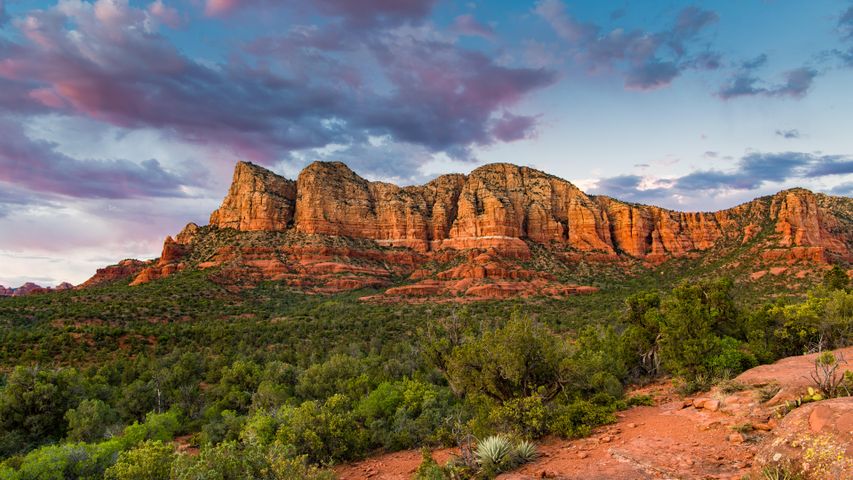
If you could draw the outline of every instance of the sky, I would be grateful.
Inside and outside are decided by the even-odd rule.
[[[316,160],[343,161],[363,177],[406,185],[422,183],[442,173],[467,172],[485,163],[506,162],[531,166],[572,181],[587,192],[682,210],[715,211],[793,186],[847,197],[853,193],[853,6],[850,0],[585,1],[415,0],[0,0],[0,285],[81,283],[98,268],[125,258],[158,257],[163,239],[191,221],[203,225],[225,195],[236,160],[249,160],[293,179],[304,166]]]

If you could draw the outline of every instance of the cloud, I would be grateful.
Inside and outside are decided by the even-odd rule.
[[[786,139],[796,139],[801,137],[800,132],[796,129],[790,129],[786,130],[779,129],[775,130],[775,134],[782,137]]]
[[[845,182],[835,186],[828,192],[834,195],[847,196],[853,196],[853,181],[849,182]]]
[[[746,70],[753,70],[763,66],[767,63],[768,58],[767,54],[763,53],[754,58],[744,61],[741,65],[741,69]]]
[[[752,68],[740,69],[730,80],[728,84],[722,86],[716,94],[721,98],[726,100],[739,97],[756,96],[802,98],[809,91],[819,72],[807,66],[787,71],[783,75],[784,82],[776,85],[768,86],[760,79],[751,73]]]
[[[809,154],[792,152],[776,154],[753,153],[744,157],[739,161],[735,170],[725,172],[717,170],[702,170],[690,173],[673,181],[672,186],[683,191],[726,189],[754,189],[766,182],[781,182],[793,176],[796,170],[806,166],[813,162],[818,160]]]
[[[680,71],[678,66],[673,62],[665,62],[652,60],[629,71],[625,81],[626,87],[630,89],[648,90],[666,86],[670,84],[673,79],[679,75]]]
[[[395,87],[393,94],[363,107],[358,120],[367,128],[390,134],[397,140],[425,145],[437,151],[453,151],[458,155],[470,145],[488,145],[500,140],[491,128],[494,116],[512,106],[531,92],[553,84],[557,79],[555,72],[546,69],[512,68],[497,64],[490,58],[479,52],[460,50],[447,43],[418,41],[407,34],[386,40],[384,44],[374,44],[374,53],[386,76]]]
[[[495,33],[493,28],[491,26],[481,23],[472,14],[466,14],[455,17],[452,27],[455,31],[463,35],[484,37],[482,38],[490,39],[494,38]]]
[[[719,20],[719,15],[712,11],[704,10],[695,6],[688,6],[680,11],[677,17],[675,24],[669,33],[670,37],[669,41],[673,44],[674,49],[680,54],[684,53],[685,47],[681,44],[699,35],[702,30],[715,23]]]
[[[821,177],[825,176],[853,174],[853,158],[841,156],[824,156],[813,161],[806,170],[804,176],[809,177]]]
[[[844,11],[839,18],[838,23],[838,28],[841,33],[843,38],[848,39],[853,39],[853,5]]]
[[[149,5],[147,10],[152,16],[171,28],[178,28],[182,23],[181,17],[176,8],[167,6],[162,0],[156,0]]]
[[[837,155],[820,155],[798,152],[764,153],[757,152],[744,155],[733,168],[728,170],[709,169],[705,170],[697,170],[682,176],[673,178],[654,178],[635,175],[625,175],[599,179],[593,191],[632,201],[649,201],[674,196],[695,197],[698,192],[752,191],[760,189],[769,183],[781,183],[793,180],[805,180],[831,176],[853,174],[853,157]]]
[[[717,93],[719,97],[727,100],[733,98],[745,96],[750,96],[762,94],[766,94],[769,90],[758,86],[760,80],[747,72],[740,72],[732,77],[727,85],[722,86]]]
[[[409,22],[418,22],[423,20],[431,11],[437,0],[316,0],[307,4],[292,0],[277,1],[271,0],[205,0],[205,14],[209,16],[220,17],[235,13],[241,10],[262,7],[266,8],[281,7],[297,8],[302,10],[311,9],[315,12],[327,16],[340,19],[352,28],[371,28],[379,26],[394,26]]]
[[[775,95],[795,97],[801,97],[805,95],[811,87],[814,79],[818,74],[816,70],[806,67],[796,68],[785,73],[785,83],[770,92]]]
[[[157,160],[152,159],[138,163],[119,159],[111,160],[79,160],[58,152],[54,143],[29,139],[18,122],[0,118],[0,129],[4,134],[0,139],[0,186],[3,182],[34,191],[59,194],[73,197],[94,198],[128,198],[149,196],[158,197],[183,197],[182,187],[189,183],[164,170]],[[0,197],[1,203],[12,203],[10,199]],[[4,190],[12,192],[7,185]]]
[[[498,139],[504,142],[510,142],[523,139],[528,138],[533,134],[537,122],[535,117],[530,116],[514,115],[506,111],[501,118],[496,119],[491,129],[492,134]]]
[[[655,186],[643,185],[647,178],[637,175],[621,175],[617,176],[599,179],[593,191],[594,193],[605,194],[621,200],[638,202],[649,201],[667,196],[670,192],[665,186]]]
[[[647,90],[660,88],[668,85],[686,69],[717,69],[720,64],[720,55],[715,52],[705,51],[690,55],[689,44],[699,37],[702,32],[720,19],[715,12],[692,6],[682,9],[668,28],[658,32],[617,28],[607,31],[595,24],[581,22],[569,14],[562,0],[541,0],[533,11],[547,22],[556,34],[569,44],[569,50],[576,60],[593,71],[616,68],[624,71],[626,89]]]
[[[0,26],[2,26],[7,22],[9,18],[5,8],[5,2],[4,0],[0,0]]]
[[[582,23],[576,20],[566,12],[564,4],[559,0],[543,0],[538,3],[533,11],[547,21],[557,34],[564,39],[570,42],[580,44],[593,41],[599,32],[599,28],[595,25]]]
[[[158,2],[140,10],[121,0],[99,0],[94,3],[65,2],[52,9],[32,12],[17,25],[23,39],[16,43],[0,39],[0,87],[7,83],[14,93],[0,92],[0,109],[22,113],[58,113],[69,116],[82,116],[127,129],[151,128],[197,144],[216,144],[239,157],[270,165],[298,151],[362,143],[370,136],[390,135],[397,141],[421,145],[434,152],[453,152],[464,157],[473,145],[488,145],[518,136],[496,127],[509,109],[533,92],[556,82],[554,71],[503,65],[481,52],[465,50],[425,25],[416,29],[404,27],[355,33],[346,25],[373,26],[420,18],[430,12],[433,1],[388,1],[350,2],[325,0],[315,5],[319,12],[343,18],[346,24],[333,22],[313,27],[295,26],[277,38],[258,39],[220,63],[197,62],[185,56],[157,31],[151,12],[169,8]],[[354,52],[350,61],[339,53]]]
[[[842,41],[853,41],[853,6],[846,9],[839,17],[837,25]],[[836,49],[832,51],[843,61],[846,66],[853,66],[853,45],[844,49]]]

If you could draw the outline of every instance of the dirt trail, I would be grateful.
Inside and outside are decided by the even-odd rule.
[[[599,480],[610,479],[739,479],[749,473],[756,453],[763,440],[771,434],[776,424],[772,409],[779,400],[778,396],[768,401],[761,387],[768,384],[779,383],[786,395],[795,395],[808,385],[806,379],[813,366],[814,355],[786,358],[771,366],[762,366],[744,373],[737,379],[749,387],[740,391],[725,393],[717,389],[699,396],[684,399],[677,396],[667,381],[639,389],[633,393],[653,395],[656,406],[634,408],[619,413],[616,423],[596,429],[590,437],[575,440],[547,439],[539,443],[540,458],[534,462],[497,478],[504,480],[521,480],[540,478]],[[410,479],[420,462],[421,454],[417,451],[403,451],[375,457],[358,463],[341,466],[337,470],[340,480],[370,479],[395,480]],[[441,464],[453,454],[452,449],[435,451],[434,457]],[[846,359],[853,360],[853,347],[841,351]]]

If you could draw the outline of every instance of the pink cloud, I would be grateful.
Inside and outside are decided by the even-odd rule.
[[[254,3],[252,2],[240,2],[240,0],[207,0],[205,7],[205,14],[209,16],[219,16],[230,12],[238,8],[239,6]]]
[[[182,23],[180,15],[176,9],[171,7],[166,6],[163,0],[156,0],[149,5],[148,12],[154,17],[164,24],[172,28],[178,28]]]
[[[30,91],[28,95],[43,105],[55,109],[60,109],[66,106],[65,100],[52,88],[38,88]]]
[[[494,136],[501,141],[506,142],[511,142],[524,139],[529,138],[535,133],[536,118],[529,116],[514,115],[505,111],[503,116],[497,119],[493,125],[491,131]]]
[[[475,36],[479,36],[488,39],[494,38],[494,30],[491,26],[481,23],[472,14],[467,14],[465,15],[461,15],[455,18],[453,25],[454,30],[464,35]]]

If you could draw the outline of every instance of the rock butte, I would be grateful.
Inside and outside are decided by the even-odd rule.
[[[118,274],[134,276],[132,284],[145,283],[185,269],[221,267],[219,277],[280,280],[296,287],[321,291],[339,291],[367,287],[391,287],[393,278],[417,282],[388,289],[387,296],[461,295],[476,298],[502,298],[546,293],[558,296],[592,290],[558,283],[550,272],[520,266],[531,257],[531,246],[538,245],[560,254],[565,261],[617,262],[626,258],[653,265],[673,258],[695,255],[726,245],[743,245],[761,239],[759,257],[768,262],[850,263],[853,246],[853,200],[819,194],[802,189],[791,189],[718,212],[678,212],[656,207],[623,202],[609,197],[587,195],[570,182],[534,169],[507,164],[490,164],[466,174],[443,175],[422,186],[399,187],[388,183],[367,181],[340,162],[315,162],[305,168],[294,182],[250,163],[238,162],[230,189],[220,208],[212,213],[208,228],[190,224],[175,238],[166,238],[161,258],[151,264],[126,262],[100,271],[87,285]],[[285,239],[262,247],[244,241],[223,245],[199,259],[202,237],[232,230],[251,239],[251,234],[283,234]],[[457,262],[451,270],[434,272],[419,267],[431,261]],[[356,246],[334,242],[335,237],[358,241]]]

